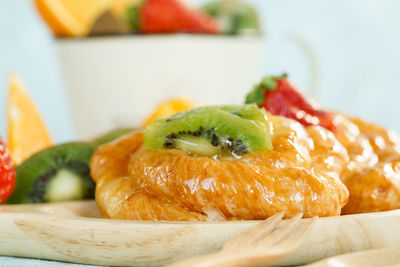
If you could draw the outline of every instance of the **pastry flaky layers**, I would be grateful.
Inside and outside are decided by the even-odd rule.
[[[143,135],[141,131],[135,132],[102,147],[97,150],[91,160],[92,175],[96,183],[96,200],[103,217],[118,219],[156,220],[201,220],[264,219],[277,212],[285,210],[288,217],[302,211],[306,217],[339,215],[348,198],[348,191],[339,178],[349,157],[345,149],[332,133],[320,126],[305,128],[297,122],[281,117],[269,116],[273,150],[264,152],[253,152],[242,155],[240,158],[218,159],[207,157],[192,156],[185,152],[177,149],[166,149],[154,150],[142,148]]]
[[[333,133],[319,126],[304,127],[294,120],[269,115],[269,121],[273,150],[264,152],[250,152],[238,158],[220,159],[192,156],[183,151],[175,149],[150,150],[142,147],[143,133],[139,131],[128,135],[112,143],[104,145],[97,150],[91,160],[92,175],[96,182],[96,200],[103,217],[119,219],[156,220],[201,220],[264,219],[279,211],[286,211],[285,216],[289,217],[299,212],[303,212],[305,217],[339,215],[343,206],[347,203],[349,195],[347,188],[339,179],[341,174],[351,177],[359,165],[373,164],[369,158],[372,152],[367,142],[361,142],[359,147],[352,147],[354,154],[350,155],[343,144],[337,139]],[[358,138],[359,128],[343,116],[337,115],[342,119],[344,139]]]
[[[144,220],[172,220],[176,221],[195,220],[243,220],[264,219],[280,211],[285,211],[285,216],[290,217],[299,212],[303,213],[304,217],[321,216],[333,216],[343,214],[388,210],[400,207],[400,140],[395,134],[376,125],[335,113],[330,114],[334,128],[302,123],[266,112],[268,126],[266,130],[272,143],[272,150],[256,151],[233,156],[214,157],[193,155],[180,149],[170,148],[151,149],[143,145],[143,131],[136,131],[108,144],[102,146],[93,154],[90,165],[92,176],[96,183],[96,202],[101,213],[105,218]]]

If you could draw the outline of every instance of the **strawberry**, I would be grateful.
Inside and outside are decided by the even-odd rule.
[[[9,196],[10,196],[14,189],[16,176],[14,165],[11,159],[9,150],[8,149],[3,142],[3,141],[0,137],[0,204],[5,202]]]
[[[319,125],[333,131],[335,127],[333,121],[332,115],[328,112],[323,110],[310,100],[305,97],[301,92],[296,89],[296,87],[287,80],[287,75],[285,74],[281,76],[272,76],[266,77],[246,96],[246,103],[255,103],[261,107],[263,107],[272,114],[282,116],[296,120],[305,126],[315,125]]]
[[[189,8],[178,0],[145,0],[141,5],[130,7],[129,14],[130,20],[133,27],[145,33],[161,33],[184,32],[214,34],[218,33],[218,28],[217,23],[214,18],[203,12]]]

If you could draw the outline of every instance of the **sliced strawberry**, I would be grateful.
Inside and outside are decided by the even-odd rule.
[[[4,203],[11,194],[13,192],[15,184],[16,174],[14,166],[10,156],[10,153],[8,149],[3,142],[3,141],[0,137],[0,203]]]
[[[145,0],[140,6],[132,7],[130,11],[131,23],[133,27],[145,33],[161,33],[184,32],[198,33],[215,34],[219,32],[217,23],[214,18],[203,12],[189,8],[178,0]]]
[[[332,131],[335,128],[332,115],[328,112],[321,109],[314,103],[305,97],[301,92],[297,90],[295,86],[288,81],[286,75],[280,76],[272,76],[264,78],[259,85],[256,86],[247,96],[246,103],[256,103],[261,107],[263,107],[272,114],[282,116],[296,120],[305,126],[315,125],[319,125]]]

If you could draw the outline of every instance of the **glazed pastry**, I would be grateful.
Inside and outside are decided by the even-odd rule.
[[[252,105],[238,106],[207,107],[184,112],[167,119],[158,120],[148,125],[145,130],[132,133],[99,148],[91,159],[91,174],[96,183],[96,202],[102,214],[105,218],[144,220],[243,220],[264,219],[280,211],[286,211],[285,216],[290,217],[299,212],[303,213],[304,217],[340,215],[342,207],[348,202],[348,190],[339,178],[339,174],[344,171],[350,159],[346,149],[330,131],[320,126],[305,127],[293,120],[268,114]]]
[[[343,209],[343,214],[383,211],[400,208],[400,138],[392,131],[357,118],[352,118],[342,114],[324,111],[314,103],[307,99],[284,76],[266,77],[247,95],[247,103],[255,102],[273,114],[287,117],[298,121],[307,128],[319,125],[331,131],[345,148],[350,158],[339,175],[341,179],[348,188],[350,195],[348,203]]]
[[[350,197],[349,202],[342,211],[346,214],[391,210],[400,208],[400,138],[392,131],[357,118],[349,118],[352,123],[359,129],[359,135],[368,140],[370,147],[366,147],[364,151],[369,151],[363,155],[374,155],[374,159],[368,164],[358,172],[353,173],[353,175],[347,177],[344,181],[350,192]],[[370,153],[371,149],[374,153]],[[376,163],[372,165],[372,161]],[[361,155],[359,158],[363,158]]]

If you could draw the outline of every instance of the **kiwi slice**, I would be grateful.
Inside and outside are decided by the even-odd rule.
[[[234,0],[219,0],[206,3],[202,8],[202,9],[217,20],[223,32],[227,34],[260,34],[260,25],[258,15],[256,10],[252,6],[242,2]]]
[[[95,185],[90,175],[89,164],[90,158],[96,147],[90,144],[77,142],[57,145],[41,151],[35,154],[20,165],[16,170],[17,176],[15,190],[7,202],[11,204],[18,203],[30,203],[53,202],[94,198],[94,193]]]
[[[239,105],[237,106],[216,106],[202,107],[179,113],[169,118],[156,120],[152,122],[145,128],[144,135],[144,147],[150,149],[175,148],[183,150],[193,155],[204,156],[222,155],[224,154],[241,155],[253,151],[272,150],[271,140],[269,134],[266,114],[264,110],[259,108],[255,105]]]
[[[135,130],[137,130],[137,128],[122,128],[120,129],[115,129],[103,135],[98,137],[91,142],[93,145],[98,146],[112,141],[122,136],[132,132]]]

